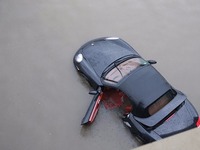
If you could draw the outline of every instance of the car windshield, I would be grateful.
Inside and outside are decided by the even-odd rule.
[[[122,78],[126,76],[132,71],[136,69],[137,67],[142,66],[149,64],[148,62],[141,58],[131,58],[127,60],[122,62],[122,63],[116,65],[114,62],[115,67],[108,72],[106,74],[104,77],[105,81],[107,82],[114,83],[112,82],[116,83],[119,82]]]

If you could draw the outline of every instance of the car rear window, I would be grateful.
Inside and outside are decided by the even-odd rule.
[[[154,114],[160,110],[165,106],[176,96],[176,92],[174,90],[170,90],[168,91],[157,100],[152,104],[148,107],[148,112],[150,116]]]

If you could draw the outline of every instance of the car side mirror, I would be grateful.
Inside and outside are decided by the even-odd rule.
[[[155,64],[158,63],[154,60],[149,60],[147,61],[151,64]]]
[[[89,92],[89,94],[94,95],[98,94],[98,91],[94,90],[93,90]]]
[[[97,87],[99,88],[96,90],[91,90],[89,93],[89,94],[94,95],[100,94],[102,92],[101,87]]]

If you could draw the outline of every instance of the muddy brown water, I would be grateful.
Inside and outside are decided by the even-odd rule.
[[[94,123],[89,127],[80,127],[81,120],[89,104],[92,97],[88,94],[89,88],[85,82],[78,76],[74,68],[72,61],[74,54],[79,47],[86,42],[94,38],[105,36],[117,36],[122,38],[135,48],[144,58],[157,60],[159,62],[155,66],[172,85],[186,93],[199,112],[200,112],[200,100],[199,83],[200,71],[199,67],[200,61],[200,2],[197,0],[170,0],[166,1],[162,0],[153,1],[133,0],[108,0],[95,1],[89,0],[82,1],[80,0],[36,0],[32,1],[22,0],[15,1],[9,0],[1,0],[0,3],[0,149],[3,150],[37,150],[58,150],[62,149],[73,150],[81,149],[85,150],[92,149],[100,150],[105,149],[114,150],[125,150],[134,148],[140,145],[137,141],[124,126],[115,111],[108,111],[102,105]]]

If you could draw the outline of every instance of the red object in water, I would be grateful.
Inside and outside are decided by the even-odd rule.
[[[125,109],[125,113],[130,113],[133,109],[134,108],[130,105],[128,106],[126,106]]]
[[[121,106],[123,102],[122,97],[123,99],[124,94],[118,90],[112,89],[106,89],[104,92],[102,99],[103,99],[103,103],[106,109],[113,109],[117,107],[120,107]]]

